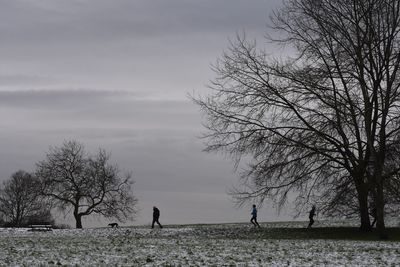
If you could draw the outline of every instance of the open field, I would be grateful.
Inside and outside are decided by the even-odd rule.
[[[104,228],[76,230],[54,230],[50,232],[32,232],[27,229],[0,229],[0,266],[190,266],[380,266],[400,266],[400,228],[390,228],[392,240],[386,241],[375,241],[375,234],[364,236],[358,232],[356,228],[335,224],[319,223],[315,229],[304,229],[304,223],[262,223],[262,229],[254,229],[248,224],[196,225],[170,226],[163,229],[149,229],[148,227]]]

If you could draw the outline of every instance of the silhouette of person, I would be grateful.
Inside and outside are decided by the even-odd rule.
[[[257,212],[256,205],[253,205],[252,211],[251,213],[252,217],[250,221],[254,226],[255,227],[259,227],[260,229],[260,226],[257,221]]]
[[[374,204],[372,204],[374,203],[370,204],[370,215],[372,216],[373,220],[372,224],[371,225],[372,229],[374,227],[377,220],[377,210]]]
[[[162,228],[163,228],[159,221],[160,213],[159,209],[158,208],[154,206],[153,209],[153,219],[151,228],[154,228],[154,224],[157,223],[161,229]]]
[[[316,208],[314,204],[312,207],[312,208],[309,213],[309,220],[310,220],[307,228],[312,228],[310,227],[314,224],[314,220],[315,212]]]

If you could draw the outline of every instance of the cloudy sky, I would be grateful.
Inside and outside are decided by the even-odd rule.
[[[188,94],[206,94],[206,84],[214,77],[210,67],[227,47],[228,39],[243,31],[251,38],[258,38],[260,43],[267,30],[268,16],[281,4],[279,0],[54,0],[0,0],[0,176],[3,181],[18,169],[33,171],[37,161],[43,159],[48,147],[60,145],[65,140],[75,139],[85,144],[89,151],[94,151],[101,146],[112,153],[112,159],[124,170],[132,170],[136,182],[134,192],[139,199],[140,212],[135,224],[147,224],[151,221],[152,205],[160,207],[162,223],[204,223],[248,221],[251,206],[236,210],[226,192],[238,179],[229,160],[220,155],[201,152],[204,147],[199,137],[203,131],[199,109],[187,98]],[[281,219],[272,208],[262,207],[259,217],[261,221]],[[89,219],[84,226],[99,224],[96,219]]]

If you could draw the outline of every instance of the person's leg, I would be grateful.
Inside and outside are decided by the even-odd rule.
[[[375,216],[371,225],[372,229],[375,225],[376,221],[376,217]]]
[[[256,226],[255,221],[254,223],[255,217],[253,216],[250,221],[254,226]]]
[[[308,228],[312,228],[310,227],[312,226],[314,222],[313,218],[310,218],[310,222],[309,223]]]
[[[255,224],[258,228],[259,226],[260,228],[260,226],[258,222],[256,217],[254,218]]]
[[[163,228],[158,219],[156,221],[160,228]]]
[[[156,220],[153,218],[152,224],[151,228],[154,228],[154,225]]]

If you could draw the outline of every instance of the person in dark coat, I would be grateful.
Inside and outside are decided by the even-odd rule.
[[[154,224],[157,223],[161,229],[162,228],[163,228],[159,221],[160,213],[159,209],[158,208],[154,206],[153,209],[153,219],[151,228],[154,228]]]
[[[257,212],[256,205],[253,205],[252,211],[251,213],[252,217],[250,221],[255,227],[259,227],[260,229],[260,226],[257,221]]]
[[[307,228],[311,228],[314,223],[314,219],[316,208],[314,204],[313,206],[309,213],[309,224]]]
[[[377,210],[374,203],[371,203],[370,206],[370,210],[369,214],[372,216],[373,220],[371,225],[372,229],[374,227],[377,220]]]

